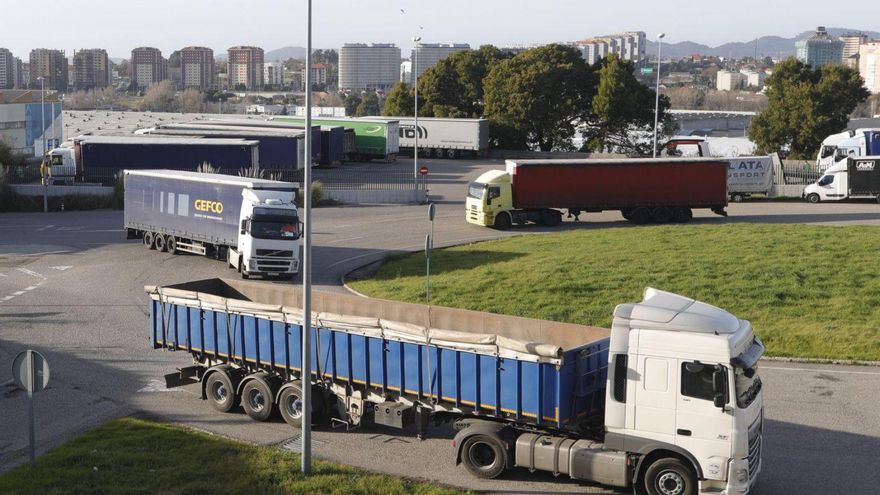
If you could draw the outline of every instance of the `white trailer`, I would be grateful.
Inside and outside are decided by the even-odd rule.
[[[443,118],[435,118],[419,117],[418,122],[418,146],[420,156],[443,158],[457,158],[461,156],[472,156],[477,155],[489,148],[489,123],[487,119]],[[413,151],[415,145],[416,127],[414,117],[395,117],[399,122],[399,145],[401,150]]]

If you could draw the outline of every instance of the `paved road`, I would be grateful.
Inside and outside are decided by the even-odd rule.
[[[102,211],[43,214],[0,214],[0,369],[6,368],[16,353],[29,346],[44,352],[52,366],[52,385],[37,397],[38,441],[41,452],[113,417],[137,412],[252,442],[275,445],[297,435],[281,421],[264,424],[251,422],[244,414],[218,414],[198,398],[194,386],[167,391],[162,388],[161,375],[190,362],[183,354],[148,349],[145,284],[168,284],[201,278],[232,275],[222,263],[194,256],[170,256],[144,250],[137,242],[121,240],[121,212]],[[880,447],[880,416],[876,399],[880,394],[880,368],[786,364],[768,361],[761,366],[767,389],[765,469],[757,493],[868,493],[880,486],[880,472],[875,468]],[[478,481],[451,463],[451,433],[447,426],[432,430],[432,438],[419,443],[410,432],[398,436],[395,431],[370,426],[347,432],[319,427],[314,435],[316,456],[380,471],[495,492],[609,492],[596,486],[563,481],[548,475],[516,471],[500,480]],[[328,290],[341,290],[339,276],[394,251],[420,249],[428,226],[423,205],[324,208],[315,211],[315,282]],[[492,163],[427,161],[432,171],[432,196],[438,203],[436,235],[439,244],[453,244],[542,231],[538,228],[515,229],[505,234],[465,224],[460,200],[465,184]],[[810,205],[798,203],[745,203],[730,206],[728,219],[698,212],[697,223],[751,222],[880,225],[880,209],[874,204]],[[0,371],[0,416],[7,427],[0,431],[0,471],[26,460],[25,405],[23,395],[12,388],[6,371]],[[584,215],[584,223],[565,223],[561,228],[588,229],[626,225],[617,213]]]

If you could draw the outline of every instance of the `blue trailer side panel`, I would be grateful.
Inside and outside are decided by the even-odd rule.
[[[607,376],[608,337],[565,351],[560,368],[550,363],[516,359],[349,333],[331,328],[313,328],[312,355],[317,368],[312,372],[330,380],[368,386],[380,393],[395,392],[422,399],[435,399],[440,403],[479,415],[503,418],[561,428],[576,429],[586,419],[600,415],[604,405],[604,389]],[[287,376],[301,370],[301,326],[280,320],[151,300],[150,314],[151,342],[154,347],[188,351],[197,356],[208,356],[240,364],[253,370],[262,369]]]
[[[338,126],[325,126],[321,128],[322,135],[321,146],[321,164],[330,164],[340,162],[344,160],[345,154],[343,149],[345,128]]]
[[[80,144],[83,170],[95,169],[114,170],[154,169],[159,168],[179,170],[194,170],[205,161],[218,168],[237,170],[241,168],[249,168],[260,163],[251,145],[225,146],[184,144],[178,145],[171,144],[161,145],[152,144],[142,145],[135,143],[92,143],[87,140]]]

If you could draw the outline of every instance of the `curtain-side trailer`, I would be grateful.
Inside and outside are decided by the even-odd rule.
[[[141,239],[147,248],[174,254],[184,252],[224,259],[245,278],[254,275],[277,276],[291,278],[299,271],[300,235],[301,229],[295,204],[296,184],[260,179],[183,171],[161,170],[125,170],[124,175],[124,225],[128,239]]]
[[[650,494],[747,493],[760,471],[763,422],[763,396],[756,364],[765,349],[748,322],[718,308],[664,291],[646,288],[642,302],[617,305],[611,330],[578,325],[314,291],[312,298],[312,376],[302,376],[302,292],[301,288],[223,279],[210,279],[163,287],[145,287],[151,298],[149,332],[152,347],[190,353],[195,364],[165,376],[168,387],[199,381],[203,397],[218,411],[229,412],[240,406],[254,420],[265,421],[276,411],[294,428],[325,415],[352,428],[368,422],[401,429],[415,422],[420,436],[425,435],[429,420],[455,422],[454,459],[475,476],[494,479],[513,467],[547,471],[614,486],[643,488]],[[302,400],[304,387],[312,387],[314,417],[304,418]]]
[[[345,127],[353,130],[355,134],[355,151],[348,157],[353,160],[368,160],[372,159],[394,161],[399,153],[399,121],[395,118],[382,119],[340,118],[312,117],[312,125]],[[282,116],[271,117],[270,122],[290,122],[302,124],[306,121],[304,117]]]
[[[418,146],[420,156],[454,159],[465,156],[476,156],[489,148],[489,123],[488,119],[442,118],[419,117],[417,129],[414,117],[395,117],[399,122],[400,149],[413,153],[416,142],[416,133],[418,133]],[[375,118],[366,117],[367,121]]]

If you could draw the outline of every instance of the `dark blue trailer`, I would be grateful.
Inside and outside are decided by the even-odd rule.
[[[286,123],[270,121],[243,119],[219,119],[215,120],[194,121],[186,123],[174,123],[161,125],[160,128],[198,129],[236,128],[242,130],[249,130],[255,132],[259,132],[272,131],[281,132],[293,130],[305,130],[304,124]],[[323,146],[323,135],[321,126],[317,125],[312,125],[312,156],[315,161],[321,162],[322,158],[320,154]]]
[[[206,126],[198,128],[184,124],[182,128],[176,124],[167,124],[139,131],[143,134],[197,138],[229,138],[259,141],[260,168],[274,170],[298,170],[303,168],[304,136],[304,131],[294,130],[268,130],[262,131],[257,128],[239,128],[216,126]],[[318,156],[316,151],[313,156]]]
[[[536,425],[561,430],[580,431],[586,419],[602,415],[608,355],[609,330],[570,324],[327,293],[313,293],[313,375],[310,381],[324,394],[346,403],[343,420],[356,427],[367,410],[375,412],[376,423],[402,427],[413,412],[461,417],[486,417],[505,422]],[[223,279],[210,279],[164,287],[150,287],[150,341],[153,347],[189,352],[201,367],[198,373],[204,382],[217,364],[233,375],[231,380],[241,384],[256,373],[270,377],[275,391],[301,379],[302,300],[300,288]]]
[[[321,132],[322,136],[321,143],[321,165],[327,165],[336,164],[344,161],[346,157],[344,149],[345,128],[340,126],[321,126]]]
[[[260,166],[259,142],[254,140],[234,139],[205,139],[134,137],[88,136],[74,140],[78,169],[82,173],[88,176],[91,172],[165,168],[177,170],[195,170],[205,162],[216,168],[235,170]]]

